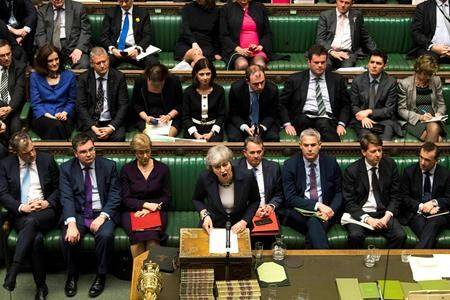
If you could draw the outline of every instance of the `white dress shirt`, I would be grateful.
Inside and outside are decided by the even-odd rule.
[[[102,80],[102,84],[104,93],[103,107],[101,112],[100,115],[99,121],[110,121],[111,119],[111,115],[109,110],[107,94],[107,88],[108,72],[104,77],[103,75],[104,80]],[[95,73],[96,85],[96,91],[98,90],[99,84],[98,78],[100,77],[97,73],[93,72]]]
[[[266,204],[265,199],[265,190],[263,173],[262,162],[256,167],[255,175],[257,181],[260,197],[260,206],[264,206]],[[248,161],[246,161],[247,167],[248,169],[253,171],[253,166],[248,163]]]
[[[310,80],[309,78],[308,90],[307,94],[306,101],[303,108],[303,112],[308,111],[314,112],[318,112],[318,108],[316,96],[316,76],[310,70],[309,74]],[[325,72],[320,76],[321,80],[319,82],[322,94],[322,98],[324,102],[327,114],[332,112],[329,95],[325,77]],[[308,117],[317,118],[317,116],[313,115],[308,115]],[[329,116],[324,116],[327,117]]]
[[[347,50],[351,51],[352,47],[351,32],[349,18],[349,11],[345,14],[344,15],[344,21],[343,30],[344,31],[339,34],[337,32],[341,14],[336,8],[336,30],[334,38],[332,44],[331,44],[333,48],[343,50]]]
[[[432,45],[437,44],[449,45],[450,47],[450,34],[446,25],[446,21],[448,23],[447,19],[444,17],[439,8],[440,7],[448,16],[449,10],[449,5],[448,1],[442,2],[438,0],[436,0],[436,26],[435,33],[431,41],[430,50]],[[450,24],[447,24],[449,26],[450,28]]]

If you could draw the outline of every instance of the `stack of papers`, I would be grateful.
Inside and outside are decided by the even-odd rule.
[[[211,230],[209,237],[209,251],[210,253],[219,254],[225,254],[226,252],[226,229],[222,228],[215,228]],[[238,241],[237,236],[234,232],[230,231],[230,253],[237,253],[239,252],[238,245]]]
[[[439,263],[435,257],[421,257],[409,256],[409,263],[413,274],[413,278],[415,281],[436,280],[442,280],[442,271],[443,267],[439,265]],[[447,267],[448,269],[448,264]]]
[[[348,213],[344,213],[341,218],[341,225],[351,224],[355,224],[366,228],[370,230],[374,230],[374,228],[370,225],[363,222],[358,221],[351,217],[352,216]]]
[[[444,122],[448,119],[448,115],[444,115],[440,116],[435,116],[430,119],[426,121],[421,121],[422,123],[439,122]]]

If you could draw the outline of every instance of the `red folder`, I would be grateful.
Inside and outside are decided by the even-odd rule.
[[[131,225],[132,231],[142,231],[147,229],[160,230],[161,228],[161,219],[160,212],[158,209],[157,211],[151,212],[143,217],[135,217],[134,212],[130,212]]]
[[[279,224],[274,210],[269,216],[267,216],[262,218],[257,216],[254,216],[253,221],[252,219],[253,227],[251,234],[253,236],[264,236],[275,235],[279,234]],[[264,218],[270,218],[272,221],[272,223],[263,225],[259,225],[259,226],[254,223],[257,221],[262,219]]]

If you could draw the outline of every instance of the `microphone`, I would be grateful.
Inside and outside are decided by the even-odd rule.
[[[230,251],[230,238],[231,222],[229,221],[227,221],[225,226],[226,230],[226,252],[229,253]]]

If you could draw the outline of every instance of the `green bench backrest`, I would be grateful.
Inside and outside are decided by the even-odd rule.
[[[197,179],[200,172],[206,168],[203,156],[180,156],[171,155],[167,156],[155,156],[156,159],[169,166],[171,179],[170,181],[172,194],[172,200],[169,209],[173,211],[191,211],[195,210],[191,200]],[[403,173],[404,168],[417,162],[417,157],[404,157],[401,156],[392,158],[396,161],[400,174]],[[130,161],[135,160],[133,156],[116,155],[107,157],[116,162],[119,173],[123,166]],[[339,156],[337,160],[342,172],[352,163],[358,159],[358,156]],[[279,156],[267,156],[268,159],[275,161],[282,167],[284,162],[289,157]],[[58,165],[72,158],[67,156],[55,156]],[[441,157],[440,162],[444,167],[449,167],[449,161],[448,157]]]
[[[285,52],[300,53],[304,53],[311,45],[315,43],[318,16],[270,16],[269,18],[273,35],[273,46],[274,52],[285,53]],[[406,53],[409,49],[411,45],[411,34],[410,30],[411,18],[405,17],[393,18],[389,17],[365,17],[365,24],[366,28],[373,37],[379,48],[389,53]],[[171,15],[150,15],[153,44],[162,49],[163,52],[172,52],[176,44],[180,32],[181,20],[181,16]],[[90,14],[88,17],[90,21],[92,30],[92,41],[93,45],[99,45],[102,28],[103,14]]]

